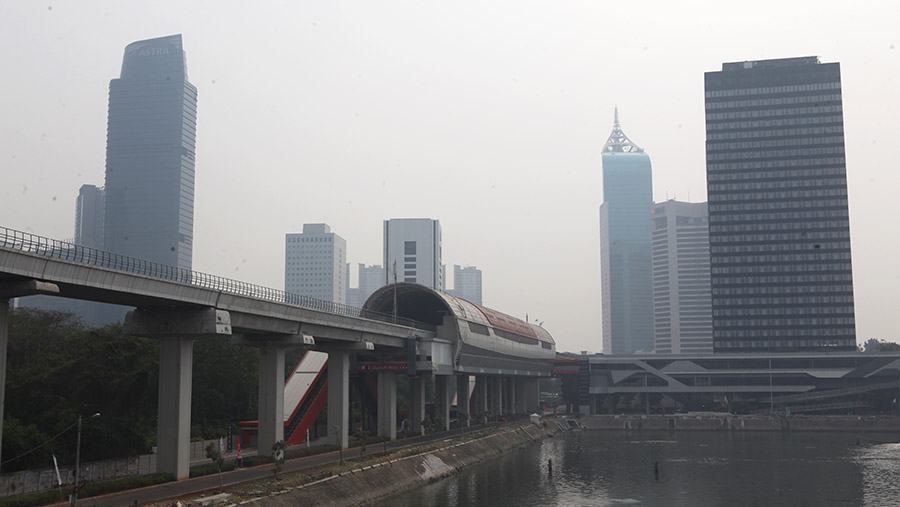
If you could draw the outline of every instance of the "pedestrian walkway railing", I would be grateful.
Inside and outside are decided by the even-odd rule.
[[[129,273],[136,274],[252,298],[291,305],[345,316],[356,317],[396,324],[411,328],[434,331],[434,325],[392,315],[319,299],[241,281],[208,274],[97,249],[74,244],[0,226],[0,247]]]

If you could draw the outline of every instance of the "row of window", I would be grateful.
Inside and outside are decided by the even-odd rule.
[[[764,87],[706,91],[704,96],[708,98],[715,97],[727,97],[736,96],[759,95],[781,93],[802,92],[824,90],[841,90],[841,83],[839,82],[819,83],[815,83],[794,85],[774,86]]]
[[[707,142],[707,152],[740,149],[767,149],[794,146],[831,145],[843,145],[844,140],[843,136],[826,136],[822,137],[782,138],[758,141],[740,141],[732,140],[717,142]]]
[[[775,118],[756,120],[730,121],[706,121],[707,133],[714,132],[721,132],[720,135],[727,136],[732,135],[735,137],[725,137],[729,139],[733,138],[738,139],[749,130],[759,132],[761,128],[764,131],[768,129],[797,126],[814,125],[823,125],[830,124],[834,126],[842,125],[843,121],[842,115],[818,115],[810,117],[790,118]],[[735,132],[723,132],[723,131],[735,130]],[[738,130],[747,129],[742,132]]]
[[[735,298],[719,297],[716,299],[717,307],[722,308],[729,306],[751,306],[759,308],[763,305],[777,306],[784,305],[812,305],[835,304],[854,304],[853,296],[849,294],[837,295],[817,295],[781,297],[739,297]],[[733,311],[736,309],[724,309],[720,311],[729,312]],[[853,307],[851,306],[843,311],[852,311]]]
[[[706,113],[706,120],[727,120],[753,118],[762,118],[791,116],[830,113],[837,113],[842,112],[842,105],[827,105],[808,107],[797,107],[757,110],[744,110],[716,113]]]
[[[841,102],[841,94],[821,94],[819,95],[806,95],[783,97],[774,97],[754,99],[718,101],[706,101],[706,110],[737,108],[741,108],[790,105],[806,103]]]
[[[714,287],[712,291],[713,298],[717,301],[719,296],[745,296],[779,294],[801,294],[839,292],[846,292],[850,286],[850,282],[845,284],[819,284],[802,286],[796,285],[787,286],[779,285],[774,285],[735,287]],[[718,282],[714,278],[714,283]]]
[[[781,201],[792,199],[826,198],[831,197],[845,197],[847,193],[846,187],[832,187],[830,188],[818,188],[806,190],[793,190],[762,192],[738,192],[719,194],[715,194],[715,198],[717,202],[726,201],[742,201],[746,200]]]
[[[809,148],[783,149],[772,149],[760,151],[729,151],[715,152],[712,150],[707,150],[707,161],[744,160],[781,158],[786,157],[805,157],[825,155],[843,154],[845,151],[843,144],[839,146],[832,146]]]
[[[739,338],[754,338],[758,340],[767,337],[778,339],[779,346],[786,346],[780,338],[791,337],[834,337],[842,337],[853,333],[853,326],[809,329],[797,328],[778,327],[767,329],[749,329],[721,330],[716,326],[714,329],[714,339]]]
[[[745,287],[749,285],[772,284],[796,284],[807,283],[828,284],[848,282],[840,285],[840,287],[846,287],[852,280],[852,275],[848,272],[846,273],[824,273],[812,275],[800,275],[796,274],[784,275],[770,275],[762,276],[746,275],[738,277],[730,276],[727,280],[717,279],[716,286],[712,291],[713,295],[726,294],[728,290]]]
[[[774,168],[769,170],[759,171],[746,171],[734,172],[719,171],[708,175],[707,180],[711,183],[719,181],[739,182],[742,181],[748,182],[757,181],[778,181],[787,183],[798,180],[808,180],[826,177],[840,177],[846,180],[846,169],[842,166],[832,166],[830,167],[811,167],[800,169],[790,169]]]
[[[804,221],[816,223],[820,223],[826,220],[844,218],[848,217],[849,213],[847,209],[837,209],[835,210],[784,211],[772,212],[758,212],[742,213],[734,218],[733,223],[737,223],[767,221],[783,220],[796,221]],[[724,225],[720,217],[716,224]]]
[[[840,157],[826,157],[795,159],[771,160],[748,160],[740,162],[710,162],[707,167],[711,171],[738,171],[743,172],[749,169],[783,169],[800,167],[811,168],[834,166],[845,166],[845,157]]]
[[[714,191],[760,190],[769,189],[779,189],[791,186],[803,188],[832,187],[846,187],[846,178],[825,178],[803,181],[765,180],[747,181],[736,183],[710,183],[707,190]]]
[[[760,245],[717,246],[711,247],[710,252],[714,254],[743,253],[768,252],[774,252],[805,251],[809,251],[810,246],[805,244],[786,243],[784,244]],[[850,249],[850,242],[841,242],[833,244],[829,244],[827,248]]]
[[[832,315],[839,314],[853,315],[853,307],[836,308],[832,307],[826,310],[820,307],[809,306],[796,308],[784,307],[750,308],[733,308],[724,310],[718,309],[713,311],[713,315],[719,317],[763,316],[784,316],[799,317],[805,314],[812,316],[828,313]]]
[[[730,140],[756,139],[763,138],[775,140],[796,136],[805,139],[815,136],[834,134],[839,134],[841,139],[843,140],[844,129],[842,125],[830,125],[826,126],[806,127],[784,129],[768,129],[721,132],[711,132],[707,133],[706,140],[710,142]]]
[[[722,204],[711,202],[709,205],[711,214],[717,216],[718,220],[734,220],[743,215],[743,212],[750,211],[773,210],[794,210],[814,208],[819,209],[826,209],[831,208],[837,210],[847,209],[848,205],[846,198],[839,199],[835,199],[799,201],[775,202],[751,202]]]
[[[731,266],[727,268],[715,268],[721,270],[716,274],[730,274],[737,275],[747,273],[806,273],[808,272],[849,271],[850,267],[850,263],[844,262],[842,263],[811,263],[779,265],[753,265]]]
[[[773,344],[766,341],[738,341],[716,342],[715,347],[717,351],[723,350],[742,349],[753,349],[764,350],[771,346],[790,348],[832,347],[839,347],[844,348],[851,347],[855,349],[856,345],[855,338],[841,339],[829,339],[823,338],[816,340],[785,340],[779,339],[777,343]]]
[[[331,237],[286,237],[288,243],[333,243],[333,238]]]

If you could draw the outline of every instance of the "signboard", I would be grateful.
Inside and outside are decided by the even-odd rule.
[[[403,362],[397,363],[394,362],[390,363],[380,363],[366,362],[357,364],[357,371],[364,372],[382,372],[386,371],[402,373],[408,371],[408,364]]]

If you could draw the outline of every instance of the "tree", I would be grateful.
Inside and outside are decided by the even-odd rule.
[[[343,452],[343,442],[341,438],[341,427],[336,424],[331,425],[331,430],[335,437],[339,450],[339,463],[342,467],[344,465]]]
[[[212,460],[216,465],[220,482],[220,492],[224,491],[223,490],[223,483],[222,470],[224,463],[224,458],[221,453],[219,447],[216,443],[209,443],[205,449],[206,453],[206,457]]]
[[[281,471],[283,465],[285,461],[285,452],[286,446],[283,440],[281,440],[274,443],[272,448],[273,454],[273,460],[274,464],[273,469],[273,474],[276,478]]]

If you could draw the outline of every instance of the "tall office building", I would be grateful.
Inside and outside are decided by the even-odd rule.
[[[91,248],[100,249],[104,247],[103,241],[104,207],[105,200],[103,188],[92,185],[86,184],[81,186],[76,202],[75,234],[74,239],[75,244]]]
[[[166,37],[135,42],[126,46],[120,78],[110,81],[106,165],[104,239],[105,249],[122,254],[189,269],[192,265],[195,145],[197,89],[187,81],[186,61],[180,34]]]
[[[692,203],[670,200],[651,206],[652,228],[652,261],[654,312],[654,331],[655,353],[713,353],[711,295],[709,258],[709,237],[707,203]]]
[[[452,295],[482,306],[482,271],[473,266],[460,267],[459,265],[454,265],[453,270],[453,277],[454,289],[446,292]]]
[[[705,73],[707,160],[714,343],[715,352],[854,350],[856,346],[842,107],[840,64],[821,64],[817,56],[785,59],[724,63],[721,71]]]
[[[428,219],[392,219],[384,221],[384,262],[385,284],[394,283],[394,267],[396,261],[396,278],[398,282],[407,282],[418,283],[436,290],[442,290],[443,284],[441,269],[441,228],[438,220]]]
[[[638,352],[651,352],[653,348],[653,308],[651,279],[650,210],[652,199],[651,166],[649,156],[626,136],[620,127],[617,111],[613,130],[603,149],[602,156],[604,201],[600,208],[601,281],[602,299],[602,347],[605,354],[632,354]]]
[[[314,298],[343,304],[347,302],[345,289],[347,285],[346,241],[332,231],[327,224],[304,224],[302,233],[286,234],[285,247],[285,291]]]
[[[385,280],[384,267],[377,265],[368,266],[362,263],[358,263],[358,285],[354,288],[350,287],[350,264],[347,264],[346,270],[348,274],[346,282],[347,294],[347,304],[352,307],[361,308],[370,295],[385,284]]]

